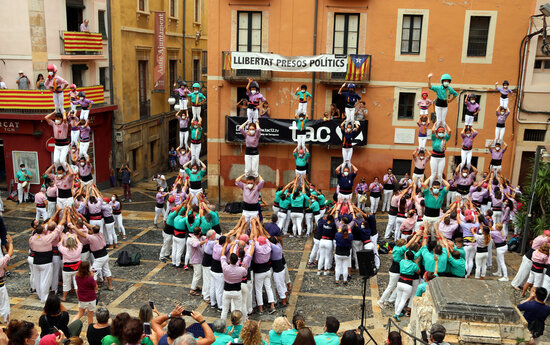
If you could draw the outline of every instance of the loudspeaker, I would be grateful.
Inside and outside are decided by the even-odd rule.
[[[361,276],[369,278],[375,276],[377,272],[375,266],[375,255],[374,251],[369,249],[370,250],[363,250],[357,251],[357,257],[359,269],[359,273]]]

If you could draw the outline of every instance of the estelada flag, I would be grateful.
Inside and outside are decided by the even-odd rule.
[[[231,52],[223,52],[223,68],[226,72],[227,71],[231,70]]]
[[[346,80],[351,81],[359,81],[365,79],[368,73],[370,62],[370,55],[352,55],[354,54],[348,56],[348,65],[346,75]]]

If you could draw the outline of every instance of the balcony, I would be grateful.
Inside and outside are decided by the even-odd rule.
[[[61,31],[60,35],[62,46],[62,52],[61,56],[62,60],[70,60],[74,61],[83,60],[104,59],[102,37],[102,33],[82,32]]]
[[[222,51],[222,76],[226,81],[235,82],[247,82],[249,78],[253,78],[255,80],[259,82],[267,82],[272,80],[273,76],[273,72],[271,71],[252,69],[240,69],[236,70],[231,68],[230,56],[231,52],[226,51]]]
[[[54,109],[53,97],[51,92],[47,90],[29,90],[7,89],[0,89],[0,111],[11,111],[35,113],[36,112],[52,110]],[[105,103],[104,94],[104,87],[100,84],[99,86],[81,87],[77,90],[86,92],[86,97],[94,101],[94,104]],[[69,89],[64,90],[64,108],[70,108]]]
[[[340,85],[345,82],[351,82],[357,85],[364,85],[368,84],[370,80],[370,76],[372,57],[371,55],[348,55],[348,67],[347,72],[319,72],[320,83],[330,85]]]

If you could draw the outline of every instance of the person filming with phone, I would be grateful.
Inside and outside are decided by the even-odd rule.
[[[216,340],[212,330],[200,312],[190,311],[186,311],[184,307],[178,304],[171,313],[158,316],[152,320],[151,325],[152,330],[155,334],[158,340],[159,338],[158,345],[173,345],[175,339],[185,334],[186,323],[182,316],[191,316],[196,322],[200,324],[204,332],[205,336],[204,338],[196,339],[198,345],[211,345]],[[161,326],[166,322],[168,322],[166,333]]]

